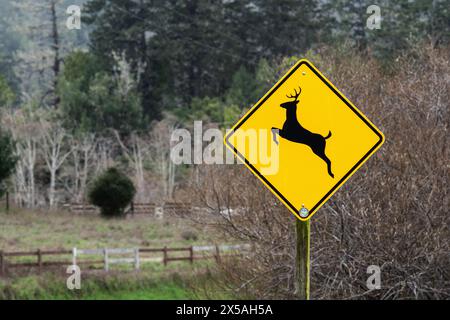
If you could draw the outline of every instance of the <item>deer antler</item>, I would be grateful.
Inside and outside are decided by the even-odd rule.
[[[301,93],[302,90],[300,86],[299,89],[299,90],[298,94],[296,89],[294,89],[295,93],[295,95],[286,95],[288,99],[289,98],[294,98],[294,101],[297,101],[297,99]]]

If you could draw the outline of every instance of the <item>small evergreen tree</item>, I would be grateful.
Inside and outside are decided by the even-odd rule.
[[[5,190],[4,184],[4,180],[8,178],[14,170],[17,159],[14,153],[14,143],[10,135],[10,134],[3,132],[0,128],[0,196],[2,196]]]
[[[110,168],[97,178],[90,189],[88,196],[91,203],[96,206],[100,207],[102,215],[106,217],[118,217],[124,215],[124,210],[131,202],[136,192],[135,188],[131,180],[125,175],[115,168]]]

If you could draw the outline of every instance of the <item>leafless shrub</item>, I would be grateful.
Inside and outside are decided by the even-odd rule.
[[[353,54],[341,55],[326,48],[311,58],[349,99],[374,121],[386,135],[386,143],[382,148],[320,211],[311,221],[312,298],[426,299],[448,299],[450,295],[449,205],[450,157],[448,126],[450,122],[450,48],[438,50],[427,47],[416,52],[416,58],[399,57],[393,74],[386,74],[376,61]],[[294,289],[294,219],[271,193],[242,166],[204,166],[199,169],[198,178],[191,185],[193,202],[208,207],[213,219],[203,219],[199,222],[211,221],[227,238],[254,243],[253,253],[232,263],[223,262],[220,270],[225,276],[215,278],[218,286],[239,297],[274,298],[292,298]],[[369,291],[366,286],[368,265],[378,265],[381,269],[381,289]],[[240,213],[235,215],[223,214],[226,209],[237,209]]]

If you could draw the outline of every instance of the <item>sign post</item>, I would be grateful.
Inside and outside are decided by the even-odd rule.
[[[9,192],[7,189],[6,194],[6,212],[9,213],[10,206],[9,201]]]
[[[329,199],[381,146],[385,140],[381,131],[359,110],[308,60],[302,59],[295,64],[232,128],[225,137],[224,143],[246,166],[299,220],[296,224],[296,292],[300,299],[309,299],[310,231],[309,220]]]
[[[295,269],[295,292],[298,299],[305,300],[310,300],[310,220],[302,221],[296,218],[296,246]]]

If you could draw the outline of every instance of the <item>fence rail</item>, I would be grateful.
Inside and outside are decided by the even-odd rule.
[[[170,214],[176,211],[178,212],[187,213],[191,211],[191,206],[187,204],[183,203],[175,202],[165,202],[164,204],[150,203],[141,203],[133,202],[126,210],[127,213],[133,215],[153,215],[160,218],[163,217],[164,213],[166,212]],[[72,212],[76,214],[99,214],[100,212],[98,208],[90,204],[82,203],[68,203],[62,206],[68,209]]]
[[[222,256],[231,256],[237,254],[241,254],[251,248],[247,243],[242,245],[214,245],[204,246],[149,248],[113,248],[91,249],[84,249],[74,248],[70,250],[48,250],[22,251],[10,252],[0,251],[0,275],[4,275],[11,269],[28,267],[29,268],[36,267],[40,272],[44,267],[71,265],[87,265],[92,266],[102,264],[105,271],[110,271],[110,265],[125,264],[133,265],[136,270],[140,269],[142,263],[161,262],[166,266],[169,262],[178,261],[188,261],[192,263],[197,260],[208,259],[214,259],[219,263]],[[64,256],[68,256],[66,260],[52,261],[44,261],[44,257],[49,256]],[[36,257],[35,262],[10,261],[20,257]],[[103,259],[78,259],[83,255],[90,256],[101,256]],[[161,253],[163,257],[149,257],[144,254]],[[178,255],[174,256],[173,253],[186,253],[186,255]],[[203,254],[205,252],[212,253],[208,255]]]

